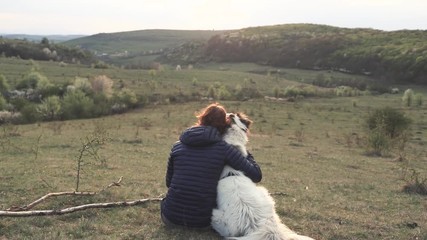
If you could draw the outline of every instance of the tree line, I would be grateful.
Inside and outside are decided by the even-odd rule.
[[[405,30],[388,32],[370,29],[354,29],[340,28],[322,25],[306,24],[289,24],[273,26],[248,28],[235,31],[226,32],[212,37],[204,44],[182,45],[164,54],[163,59],[174,62],[188,62],[192,64],[198,61],[233,62],[251,62],[279,67],[285,67],[318,70],[333,70],[347,73],[369,75],[390,82],[427,83],[427,31],[413,30]]]
[[[68,47],[64,45],[60,44],[51,43],[47,38],[43,38],[40,43],[31,42],[26,40],[14,39],[9,39],[0,37],[0,53],[2,57],[17,57],[23,59],[29,59],[46,61],[51,60],[56,61],[60,61],[70,63],[82,63],[87,64],[92,63],[96,61],[94,55],[89,51],[81,49]]]

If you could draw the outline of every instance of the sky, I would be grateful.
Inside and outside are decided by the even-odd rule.
[[[427,30],[427,0],[421,0],[0,0],[0,34],[7,34],[67,35],[74,34],[90,35],[100,33],[107,33],[151,29],[208,30],[224,30],[260,26],[294,23],[308,23],[329,25],[338,27],[355,28],[370,28],[388,31],[407,29],[414,29]]]

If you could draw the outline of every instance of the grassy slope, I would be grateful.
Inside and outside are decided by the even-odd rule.
[[[405,194],[400,191],[405,183],[402,179],[401,163],[394,161],[395,151],[388,157],[381,158],[364,156],[364,143],[363,119],[371,109],[382,106],[398,107],[414,120],[413,135],[406,151],[411,166],[425,174],[427,134],[426,107],[409,109],[401,107],[400,95],[381,95],[350,98],[308,99],[295,103],[274,103],[261,100],[242,102],[222,102],[231,111],[245,111],[255,122],[251,134],[249,148],[262,167],[264,177],[261,184],[273,192],[285,193],[274,197],[277,204],[276,208],[283,221],[294,230],[318,239],[420,239],[427,238],[427,222],[425,197]],[[106,128],[113,139],[100,150],[101,158],[106,159],[107,167],[87,158],[81,182],[81,190],[97,190],[123,176],[123,186],[111,189],[94,198],[65,197],[45,203],[39,208],[55,208],[86,203],[128,200],[157,196],[165,192],[164,179],[167,159],[171,145],[176,141],[181,131],[195,122],[194,112],[205,106],[208,102],[196,102],[184,104],[149,107],[131,113],[98,119],[43,123],[12,127],[1,126],[2,132],[13,132],[13,137],[3,137],[0,158],[0,209],[28,203],[48,192],[73,190],[75,183],[75,160],[81,145],[80,140],[98,126]],[[158,203],[150,203],[145,206],[117,209],[91,210],[58,217],[4,218],[0,220],[0,235],[10,239],[75,239],[80,238],[105,239],[221,239],[214,233],[179,229],[166,230],[160,221]],[[239,71],[232,71],[232,65],[225,66],[230,71],[217,71],[215,65],[205,70],[181,71],[166,71],[156,76],[157,91],[174,92],[178,88],[188,92],[194,76],[203,87],[217,81],[231,85],[244,84],[244,78],[251,78],[265,94],[277,85],[284,87],[294,83],[284,79],[239,72],[256,66],[242,64]],[[147,71],[99,70],[73,66],[59,67],[54,63],[39,63],[40,70],[54,81],[67,81],[78,73],[82,75],[107,74],[115,81],[122,79],[136,91],[145,92],[145,83],[137,80],[151,78]],[[31,68],[33,64],[6,64],[2,61],[0,73],[15,66],[13,72],[5,74],[9,80],[18,72]],[[37,159],[32,149],[38,146],[40,150]],[[407,226],[414,222],[419,226],[413,229]]]
[[[64,43],[69,46],[74,46],[78,45],[84,48],[101,52],[110,53],[121,52],[126,50],[130,52],[139,52],[153,50],[157,50],[177,46],[187,41],[202,40],[207,40],[212,36],[223,32],[224,31],[188,30],[140,30],[142,31],[137,31],[113,33],[103,33],[81,38],[71,40]]]

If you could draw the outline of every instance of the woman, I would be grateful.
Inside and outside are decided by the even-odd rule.
[[[197,115],[198,123],[194,126],[189,128],[182,133],[179,140],[172,148],[169,159],[166,176],[166,185],[168,188],[168,192],[161,205],[161,214],[163,222],[167,225],[177,225],[195,228],[206,228],[210,227],[210,223],[212,211],[216,206],[217,186],[222,170],[225,165],[229,165],[235,169],[243,171],[253,182],[260,182],[262,177],[260,168],[250,153],[246,158],[234,147],[228,144],[222,140],[222,135],[228,126],[228,121],[226,117],[226,112],[223,106],[215,103],[208,106]]]

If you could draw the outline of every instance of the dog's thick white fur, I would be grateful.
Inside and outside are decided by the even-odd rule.
[[[228,239],[263,240],[313,240],[312,238],[300,235],[294,232],[282,223],[275,211],[275,202],[264,187],[258,186],[254,183],[240,171],[235,170],[229,166],[225,166],[221,174],[221,179],[218,184],[217,191],[217,208],[213,210],[211,222],[212,227],[222,236]],[[223,139],[228,143],[233,145],[237,148],[247,157],[246,145],[248,140],[246,132],[234,122],[224,135]]]

